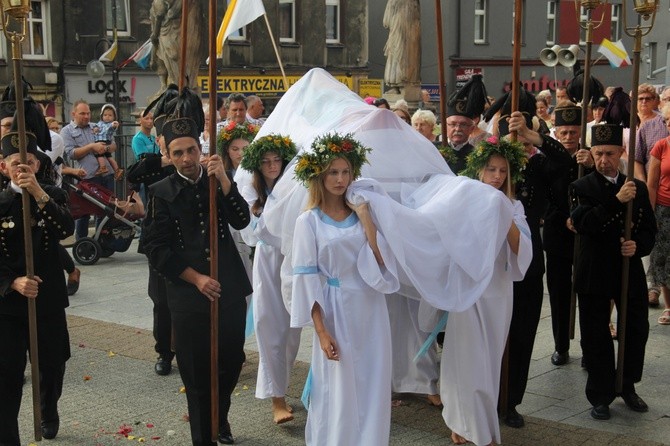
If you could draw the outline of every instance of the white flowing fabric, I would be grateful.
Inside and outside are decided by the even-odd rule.
[[[385,268],[377,264],[362,227],[354,213],[340,223],[333,220],[317,209],[303,213],[296,222],[293,254],[294,268],[291,325],[297,327],[312,325],[311,311],[316,301],[320,305],[325,326],[338,347],[339,361],[328,360],[321,349],[318,335],[314,333],[312,355],[312,383],[305,437],[307,445],[324,446],[359,445],[384,445],[389,443],[391,412],[391,333],[384,294],[396,291],[399,286],[395,273],[395,264],[383,237],[378,235],[379,247],[385,262]]]
[[[450,313],[446,330],[441,364],[440,391],[443,404],[443,418],[451,430],[477,445],[486,445],[492,442],[501,443],[497,406],[500,380],[501,362],[512,316],[513,298],[513,282],[522,280],[532,258],[532,243],[522,204],[516,200],[514,220],[520,231],[520,243],[518,256],[511,252],[508,245],[496,256],[493,277],[482,296],[475,304],[464,311]]]
[[[381,187],[366,185],[356,196],[361,200],[370,201],[373,218],[381,234],[385,235],[398,262],[400,280],[403,285],[416,288],[419,295],[437,308],[449,311],[462,311],[479,298],[491,279],[495,259],[512,221],[513,210],[510,202],[503,194],[480,182],[454,176],[435,147],[422,136],[390,111],[370,106],[322,69],[313,69],[288,90],[259,132],[258,137],[273,133],[289,135],[300,151],[310,150],[310,145],[315,138],[328,132],[353,133],[355,138],[373,149],[368,157],[371,164],[363,166],[362,175],[379,181]],[[293,178],[294,159],[273,189],[276,203],[265,207],[264,216],[268,231],[281,239],[282,252],[290,263],[295,221],[305,207],[306,189]],[[290,269],[284,266],[282,273],[284,299],[290,299]],[[251,175],[239,168],[234,180],[243,186],[250,182]],[[395,206],[384,206],[390,197],[396,201]]]

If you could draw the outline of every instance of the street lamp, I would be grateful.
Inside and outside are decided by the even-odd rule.
[[[608,0],[574,0],[575,11],[577,20],[580,27],[586,31],[585,40],[585,53],[581,104],[582,110],[580,127],[581,131],[580,142],[580,148],[586,148],[588,104],[589,102],[591,77],[590,73],[591,67],[591,54],[593,35],[593,30],[598,28],[603,24],[604,12],[604,7],[599,21],[594,21],[591,16],[594,9],[598,7],[607,5]],[[580,241],[579,234],[575,234],[574,241],[572,286],[569,321],[569,335],[570,339],[574,339],[576,312],[576,293],[574,285],[576,276],[576,267]],[[583,166],[578,163],[578,178],[583,177]],[[580,7],[586,10],[586,20],[582,21]]]
[[[659,0],[634,0],[633,8],[639,16],[636,25],[630,25],[628,21],[626,0],[623,0],[624,20],[624,27],[626,34],[634,39],[633,60],[633,77],[630,120],[630,129],[628,151],[627,179],[631,181],[634,177],[634,169],[636,145],[637,109],[641,45],[642,37],[649,34],[654,25],[657,8]],[[621,393],[623,384],[623,370],[626,333],[626,318],[628,295],[629,258],[624,256],[622,268],[622,290],[619,312],[619,325],[618,329],[619,335],[617,362],[616,391]],[[631,240],[632,213],[632,200],[628,202],[624,230],[624,240]]]
[[[21,44],[26,36],[27,19],[31,11],[30,0],[0,0],[0,16],[3,32],[7,40],[11,42],[16,106],[16,117],[19,139],[20,162],[27,165],[26,135],[23,84],[22,73],[22,51]],[[42,440],[41,427],[40,388],[39,383],[39,366],[37,336],[36,303],[34,299],[27,299],[28,303],[29,333],[32,391],[34,431],[35,440]],[[34,269],[31,226],[30,197],[28,191],[22,190],[22,208],[24,244],[24,249],[26,261],[26,276],[30,279],[34,278]]]

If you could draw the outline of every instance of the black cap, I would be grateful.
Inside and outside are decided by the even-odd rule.
[[[581,116],[582,110],[580,106],[570,105],[570,106],[560,107],[554,108],[555,120],[555,126],[581,126]]]
[[[623,146],[623,127],[613,124],[599,124],[591,126],[591,147],[606,145]]]
[[[483,82],[481,74],[475,74],[458,90],[453,93],[449,98],[447,104],[447,116],[452,116],[456,115],[463,116],[473,119],[480,116],[483,112],[487,101],[487,95],[485,86]]]
[[[19,132],[7,132],[2,138],[0,143],[2,148],[2,154],[5,158],[9,156],[20,152],[19,145]],[[35,135],[27,132],[26,135],[26,152],[37,156],[37,144]]]
[[[183,118],[176,118],[165,121],[165,122],[162,128],[162,134],[165,141],[166,147],[168,147],[170,143],[176,139],[186,137],[190,137],[199,142],[199,136],[201,132],[199,131],[195,121],[190,118],[185,117]]]
[[[9,101],[0,101],[0,120],[3,119],[10,117],[13,117],[16,110],[16,103],[15,101],[11,101],[7,100]]]

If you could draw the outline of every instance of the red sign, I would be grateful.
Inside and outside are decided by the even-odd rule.
[[[478,74],[482,74],[482,68],[455,68],[455,75],[456,81],[455,85],[457,90],[461,88],[466,82],[470,80],[473,75]]]

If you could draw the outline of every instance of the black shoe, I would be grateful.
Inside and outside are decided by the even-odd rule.
[[[171,362],[171,360],[164,359],[163,357],[159,357],[155,365],[155,373],[162,376],[168,375],[171,371],[172,367]]]
[[[525,424],[523,416],[518,413],[515,408],[511,408],[506,415],[503,420],[506,425],[513,428],[522,428]]]
[[[232,435],[229,423],[226,422],[225,425],[220,428],[220,432],[218,436],[218,442],[224,444],[234,444],[235,442],[233,435]]]
[[[59,420],[49,421],[51,422],[42,421],[41,425],[42,437],[45,439],[53,439],[57,436],[59,429]]]
[[[591,417],[597,420],[610,420],[610,413],[609,406],[604,404],[593,406],[590,413]]]
[[[68,296],[72,296],[78,291],[80,282],[80,277],[81,271],[76,267],[73,272],[68,275],[67,284],[67,290]]]
[[[569,354],[568,352],[562,353],[558,353],[560,352],[556,351],[552,354],[551,359],[551,363],[554,365],[558,366],[563,365],[567,363],[569,358]]]
[[[622,393],[621,396],[627,406],[632,410],[638,412],[648,412],[648,405],[637,395],[635,391],[630,392]]]

